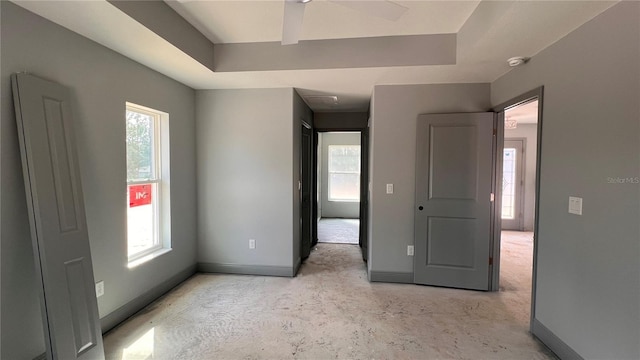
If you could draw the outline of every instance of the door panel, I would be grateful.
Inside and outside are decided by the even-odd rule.
[[[438,126],[432,127],[430,135],[430,153],[437,155],[431,158],[429,173],[429,199],[476,199],[476,179],[474,175],[477,171],[477,165],[476,160],[473,156],[476,146],[476,130],[474,126],[461,125],[457,126]],[[447,154],[447,156],[439,156],[439,154]]]
[[[524,167],[524,143],[525,139],[505,139],[504,144],[503,158],[502,195],[502,209],[501,213],[502,219],[502,229],[523,231],[523,223]]]
[[[17,74],[12,77],[13,92],[21,151],[36,270],[40,277],[41,300],[48,358],[59,359],[103,359],[104,355],[97,304],[94,288],[94,279],[81,184],[80,180],[68,91],[65,87],[27,74]]]
[[[359,243],[361,247],[362,255],[364,261],[367,261],[368,255],[368,213],[369,191],[369,179],[368,175],[369,169],[368,163],[369,145],[369,138],[368,127],[361,131],[361,171],[360,194],[360,204]]]
[[[421,284],[481,290],[488,290],[491,222],[492,160],[494,113],[470,113],[466,114],[444,114],[420,115],[418,119],[417,136],[414,282]]]
[[[473,268],[474,264],[474,249],[473,236],[476,226],[475,219],[455,218],[429,217],[427,228],[428,232],[427,239],[427,266],[438,266],[458,268]],[[447,238],[446,242],[439,241],[437,240]]]
[[[311,169],[312,175],[312,195],[311,193],[312,201],[311,203],[312,207],[312,238],[311,245],[312,249],[317,243],[318,239],[319,204],[320,202],[319,195],[319,180],[320,165],[318,160],[319,144],[319,135],[317,131],[313,131],[312,138],[312,165]]]
[[[301,142],[301,225],[301,258],[304,259],[310,255],[312,239],[312,198],[311,200],[312,190],[312,130],[308,126],[302,125]]]

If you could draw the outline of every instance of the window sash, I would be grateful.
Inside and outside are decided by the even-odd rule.
[[[160,144],[161,146],[161,135],[160,130],[161,126],[160,122],[162,118],[160,114],[131,104],[127,104],[126,109],[127,112],[133,112],[148,116],[152,118],[151,127],[152,127],[151,136],[151,161],[150,178],[143,178],[129,179],[127,175],[127,181],[131,182],[153,180],[161,179],[162,170],[161,166],[162,162]]]
[[[140,178],[136,179],[131,179],[127,178],[127,200],[129,196],[130,186],[151,184],[152,188],[151,211],[152,211],[151,222],[151,246],[129,254],[132,242],[129,232],[131,228],[129,221],[131,208],[129,202],[127,202],[127,246],[128,262],[130,263],[149,255],[163,248],[163,239],[162,228],[160,221],[162,210],[162,178],[161,137],[160,128],[161,114],[131,104],[127,104],[126,111],[142,114],[151,117],[151,162],[150,177],[145,179]]]
[[[336,202],[360,202],[360,186],[361,178],[360,173],[346,172],[334,172],[329,174],[328,179],[328,200]],[[356,185],[358,189],[353,197],[341,197],[335,196],[333,189],[335,186],[332,180],[332,175],[356,175],[357,177]]]
[[[336,166],[333,161],[334,156],[341,157],[346,157],[343,155],[334,155],[332,150],[337,149],[346,148],[361,150],[360,145],[328,145],[328,200],[338,202],[356,202],[360,201],[360,187],[361,165],[361,158],[360,154],[351,156],[355,160],[357,160],[358,170],[342,169],[336,169]],[[357,175],[357,187],[358,189],[353,197],[348,197],[336,196],[332,190],[335,188],[332,180],[333,176],[331,175]]]
[[[129,196],[129,186],[134,185],[152,185],[151,201],[149,205],[151,208],[151,246],[145,248],[141,250],[129,253],[132,241],[135,241],[130,236],[129,232],[132,225],[128,222],[131,220],[130,211],[132,209],[128,202],[127,207],[127,253],[129,262],[139,259],[162,248],[162,229],[159,223],[160,217],[160,205],[161,183],[156,181],[151,182],[136,182],[133,184],[127,184],[127,199]]]

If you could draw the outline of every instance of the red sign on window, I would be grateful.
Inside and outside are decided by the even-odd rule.
[[[152,184],[146,184],[144,185],[133,185],[129,186],[129,206],[133,207],[151,204],[152,198]]]

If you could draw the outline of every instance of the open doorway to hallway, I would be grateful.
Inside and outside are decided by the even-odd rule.
[[[324,132],[318,134],[318,156],[317,160],[318,198],[317,220],[318,224],[318,242],[325,243],[359,244],[361,180],[362,161],[361,144],[361,132]]]
[[[530,318],[534,249],[534,238],[536,207],[539,101],[538,97],[533,97],[508,108],[504,112],[504,129],[502,161],[502,179],[500,213],[501,220],[500,259],[499,269],[500,273],[499,291],[511,294],[521,299],[521,307],[512,310],[524,319]]]

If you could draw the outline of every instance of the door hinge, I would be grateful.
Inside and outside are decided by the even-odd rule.
[[[495,194],[493,193],[491,193],[490,196],[490,202],[494,202],[495,198]]]
[[[493,265],[493,257],[489,257],[489,265]]]
[[[497,135],[497,130],[495,127],[493,130],[493,135]]]

